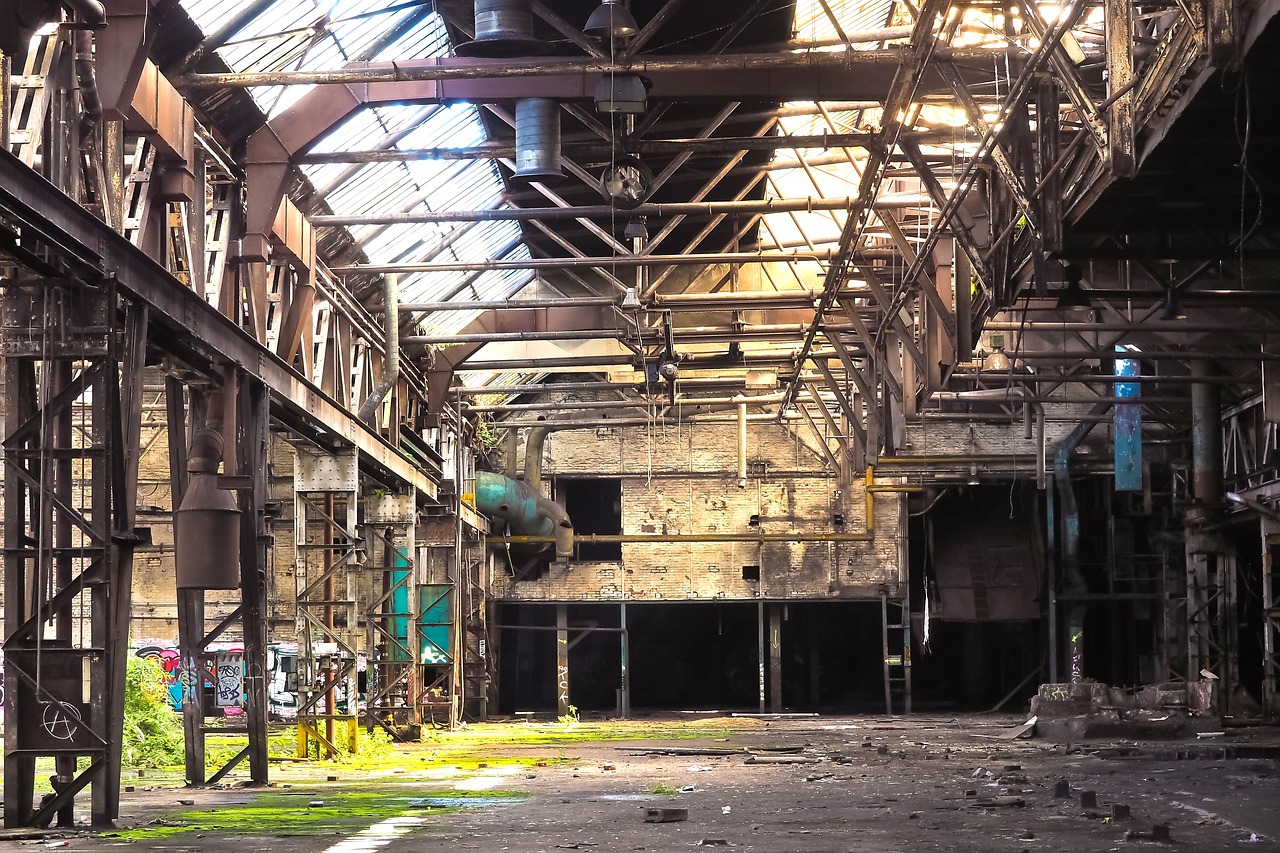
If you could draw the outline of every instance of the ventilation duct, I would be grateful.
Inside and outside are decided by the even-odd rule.
[[[214,589],[236,589],[240,586],[239,545],[240,512],[230,491],[219,488],[217,473],[223,459],[222,421],[208,418],[204,427],[193,436],[188,455],[187,470],[190,476],[180,505],[174,516],[175,575],[177,588]],[[221,398],[216,396],[209,400],[209,411],[214,411]]]
[[[561,129],[558,103],[552,99],[540,98],[518,100],[516,110],[516,170],[513,177],[531,181],[541,181],[563,177],[561,166]]]
[[[476,471],[475,496],[477,510],[488,517],[506,524],[515,536],[555,537],[556,557],[572,556],[573,540],[572,523],[562,506],[541,495],[537,487],[493,472]]]
[[[493,58],[505,58],[545,54],[550,47],[544,42],[535,38],[533,34],[533,17],[529,0],[475,0],[475,40],[456,47],[456,53],[463,56]]]

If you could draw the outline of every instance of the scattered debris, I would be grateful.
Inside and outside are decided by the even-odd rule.
[[[820,763],[820,760],[816,758],[796,755],[753,755],[745,760],[744,764],[813,764]]]
[[[721,810],[722,814],[726,815],[730,814],[732,810],[731,806],[723,806]]]
[[[1033,736],[1038,719],[1036,716],[1032,716],[1025,723],[1006,730],[998,736],[1004,739],[1025,739]]]
[[[708,772],[713,770],[714,768],[705,765],[695,764],[687,768],[688,772]]]
[[[725,839],[715,838],[703,838],[697,842],[695,846],[705,847],[714,846],[729,846],[729,842]]]
[[[665,823],[686,821],[688,817],[688,811],[684,808],[646,808],[645,819],[645,823]]]
[[[194,805],[194,800],[188,799],[181,799],[177,801],[179,805],[189,806]]]
[[[313,800],[308,803],[308,808],[316,808],[323,807],[325,801],[321,800]]]
[[[977,798],[972,799],[971,805],[978,807],[1013,807],[1020,808],[1025,806],[1025,801],[1022,797],[1010,795],[1001,796]]]
[[[1161,842],[1172,842],[1169,825],[1157,824],[1152,827],[1151,833],[1145,833],[1132,830],[1128,831],[1125,836],[1125,840],[1147,840]]]

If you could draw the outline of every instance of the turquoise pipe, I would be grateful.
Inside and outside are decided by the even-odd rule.
[[[563,507],[545,497],[533,486],[493,472],[476,471],[475,500],[477,510],[492,520],[503,522],[517,535],[555,537],[557,557],[566,557],[572,554],[572,524]]]

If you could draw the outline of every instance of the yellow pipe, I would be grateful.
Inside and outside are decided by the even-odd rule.
[[[768,542],[871,542],[873,538],[870,531],[864,533],[703,533],[681,534],[576,534],[575,542],[598,543],[686,543],[743,542],[757,543]],[[488,537],[487,541],[494,543],[521,544],[541,544],[554,542],[554,537],[508,535]]]
[[[882,457],[878,460],[878,465],[887,465],[937,464],[983,462],[1007,462],[1016,463],[1036,460],[1032,454],[958,454],[945,456],[922,456]]]

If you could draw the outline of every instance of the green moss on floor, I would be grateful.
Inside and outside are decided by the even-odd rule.
[[[384,819],[402,814],[441,815],[467,808],[466,800],[475,800],[478,807],[486,807],[523,796],[520,792],[504,791],[469,792],[450,789],[426,791],[383,790],[351,792],[329,795],[313,792],[264,793],[254,795],[247,801],[226,804],[210,809],[182,811],[142,827],[105,833],[101,837],[137,841],[161,839],[187,833],[238,835],[293,836],[354,835]],[[317,801],[323,804],[316,806],[309,805]]]

